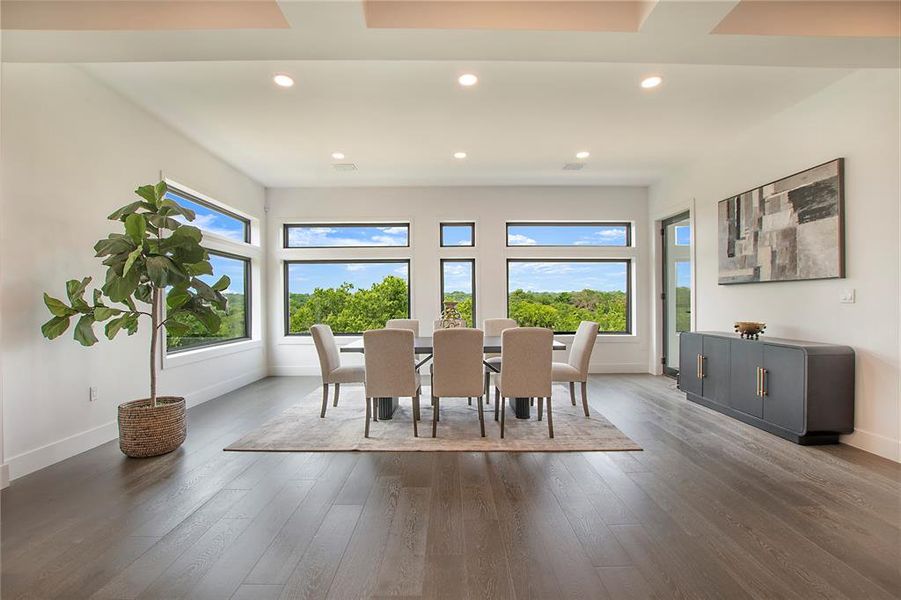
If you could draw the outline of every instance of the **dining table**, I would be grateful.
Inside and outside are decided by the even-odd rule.
[[[433,338],[429,336],[414,337],[414,354],[418,357],[425,357],[417,361],[416,366],[417,370],[430,361],[434,352]],[[509,398],[508,402],[516,417],[520,419],[528,419],[531,415],[531,398]],[[378,419],[391,419],[400,402],[396,396],[386,398],[378,398]],[[483,348],[484,353],[501,354],[501,337],[484,337]],[[362,337],[340,347],[340,352],[364,354],[365,350]],[[552,350],[566,350],[566,344],[554,338],[552,344]],[[483,361],[487,370],[496,373],[500,372],[495,365]]]

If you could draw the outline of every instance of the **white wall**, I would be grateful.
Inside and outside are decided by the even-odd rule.
[[[71,65],[6,64],[2,73],[2,221],[0,225],[0,252],[5,257],[0,284],[0,302],[3,306],[2,345],[5,456],[13,479],[116,437],[116,406],[121,402],[148,396],[148,333],[146,323],[138,335],[105,341],[87,350],[71,340],[71,330],[53,342],[43,339],[39,329],[48,316],[41,299],[43,290],[61,297],[66,279],[90,275],[101,282],[104,271],[91,249],[95,241],[113,230],[105,215],[132,199],[135,187],[166,176],[263,220],[264,188]],[[266,375],[266,350],[261,340],[261,309],[256,313],[257,340],[223,353],[223,348],[179,356],[179,361],[168,361],[160,379],[160,393],[186,396],[191,406]],[[256,282],[265,279],[260,249],[255,250]],[[99,386],[99,400],[89,403],[89,386]]]
[[[897,461],[901,460],[901,410],[899,404],[899,238],[901,234],[899,219],[901,158],[899,154],[899,71],[862,69],[739,136],[726,138],[721,147],[711,149],[710,155],[653,187],[650,194],[650,215],[654,221],[694,206],[696,253],[696,329],[729,331],[734,320],[756,320],[768,323],[766,335],[851,345],[857,353],[855,434],[842,437],[845,442]],[[725,286],[717,286],[717,203],[721,199],[838,157],[845,157],[846,279]],[[853,304],[841,304],[838,297],[846,289],[856,289],[857,301]],[[654,298],[660,290],[652,288],[648,297]]]
[[[359,258],[389,257],[402,258],[411,257],[412,316],[421,320],[422,327],[428,332],[439,313],[439,258],[476,258],[477,279],[476,293],[477,319],[506,316],[506,258],[511,257],[633,257],[633,289],[645,290],[650,272],[647,244],[647,189],[640,187],[406,187],[402,188],[340,188],[268,189],[268,226],[271,242],[268,251],[270,330],[270,372],[275,375],[310,375],[319,373],[318,361],[309,337],[284,336],[284,312],[283,261],[289,259],[336,257]],[[283,250],[282,225],[286,222],[342,221],[410,221],[412,248],[408,249]],[[599,220],[632,221],[635,225],[635,248],[506,248],[505,222],[518,220]],[[591,360],[592,372],[647,372],[649,333],[646,295],[634,296],[634,336],[600,336]],[[476,248],[439,248],[439,223],[443,221],[476,221]]]

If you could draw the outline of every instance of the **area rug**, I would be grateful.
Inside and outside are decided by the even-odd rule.
[[[333,407],[330,399],[326,418],[320,418],[321,391],[309,395],[298,404],[289,408],[276,418],[250,432],[227,447],[227,451],[306,452],[370,451],[438,451],[563,452],[586,451],[633,451],[642,449],[594,409],[590,417],[584,416],[580,401],[573,407],[566,391],[555,389],[553,407],[554,439],[548,438],[547,420],[537,421],[537,406],[532,408],[530,420],[515,419],[511,408],[507,409],[504,440],[500,438],[500,424],[494,420],[494,404],[484,406],[486,437],[481,438],[476,404],[468,405],[465,398],[442,399],[436,439],[431,437],[432,413],[429,396],[422,395],[418,439],[413,436],[412,399],[402,397],[392,419],[370,423],[370,438],[364,438],[365,410],[362,386],[346,389],[342,389],[338,407]]]

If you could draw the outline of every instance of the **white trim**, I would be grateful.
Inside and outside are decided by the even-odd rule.
[[[901,462],[901,440],[892,438],[861,429],[857,429],[851,434],[840,436],[840,442],[857,448],[896,462]]]
[[[256,339],[243,339],[237,341],[202,347],[192,350],[186,350],[174,353],[163,353],[162,368],[164,370],[204,361],[231,354],[262,348],[262,340]]]
[[[8,464],[4,464],[0,465],[0,489],[3,489],[9,486],[10,481],[9,474],[9,468]]]
[[[9,458],[9,476],[13,480],[114,440],[118,437],[117,421],[111,421],[104,424]],[[266,377],[265,369],[259,369],[249,373],[220,382],[185,395],[186,406],[190,408]]]

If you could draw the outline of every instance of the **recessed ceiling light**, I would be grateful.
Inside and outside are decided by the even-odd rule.
[[[458,79],[458,81],[461,86],[468,87],[475,86],[478,82],[478,78],[475,74],[467,73],[462,75]]]
[[[454,158],[459,159],[464,159],[468,156],[466,152],[459,151],[454,153]]]
[[[575,155],[577,159],[585,159],[589,157],[590,156],[590,152],[586,151],[581,151],[576,153],[576,155]]]
[[[644,79],[641,83],[641,87],[647,89],[654,88],[658,86],[662,83],[662,78],[659,76],[651,76]]]
[[[273,82],[277,85],[284,88],[289,88],[293,86],[294,82],[293,78],[285,74],[277,74],[273,76]]]
[[[332,158],[336,160],[341,160],[345,159],[345,154],[341,152],[333,152],[331,155]]]

